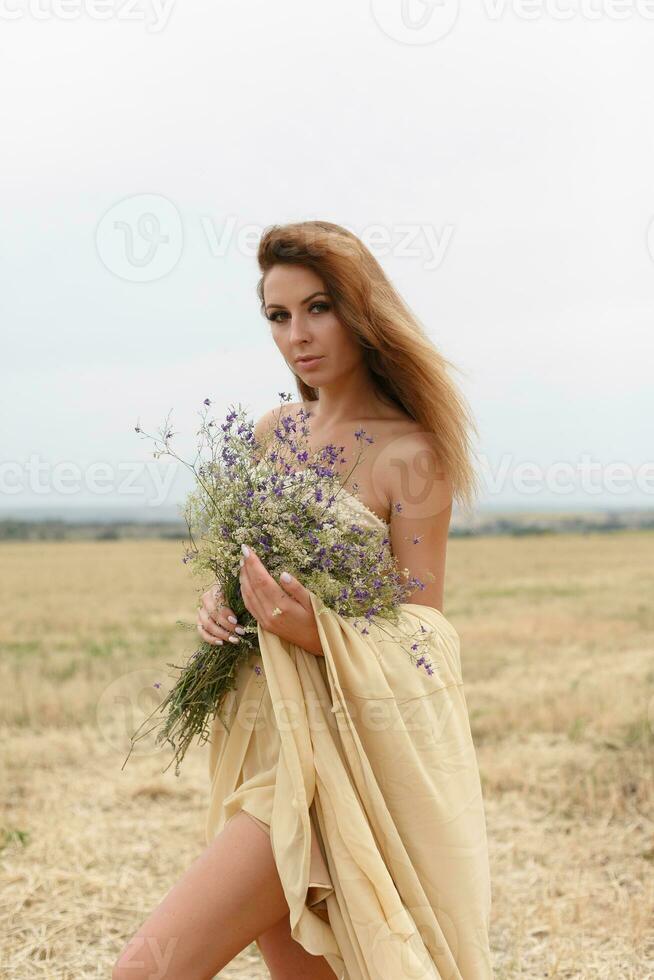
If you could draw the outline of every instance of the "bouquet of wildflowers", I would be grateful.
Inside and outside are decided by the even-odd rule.
[[[208,449],[200,465],[189,464],[197,480],[183,507],[190,543],[182,559],[195,572],[218,582],[224,603],[231,607],[244,630],[240,644],[216,646],[203,640],[182,669],[177,681],[156,710],[169,712],[155,741],[169,741],[175,750],[176,772],[194,735],[207,740],[214,715],[228,728],[220,713],[225,696],[235,687],[237,671],[258,649],[258,623],[245,606],[240,592],[239,565],[242,543],[252,543],[271,577],[287,569],[303,586],[318,595],[327,607],[347,618],[365,635],[372,619],[380,629],[383,619],[398,623],[399,605],[424,583],[398,568],[385,530],[362,526],[340,515],[334,505],[344,486],[334,468],[336,461],[346,462],[338,448],[329,444],[311,456],[305,445],[309,431],[304,410],[283,417],[283,405],[275,428],[259,441],[254,436],[254,423],[232,407],[220,427],[207,415],[211,403],[207,397],[201,417],[199,454]],[[432,634],[421,625],[417,634],[410,636],[406,651],[414,665],[433,673],[432,665],[420,650]],[[160,432],[164,448],[154,454],[178,456],[171,449],[168,422]],[[373,442],[361,429],[354,434],[359,441]],[[282,401],[291,399],[291,394],[279,393]],[[179,623],[193,630],[195,625]],[[361,452],[348,477],[358,464]]]

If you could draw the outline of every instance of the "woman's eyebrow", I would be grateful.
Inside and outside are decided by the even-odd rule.
[[[312,299],[319,295],[323,295],[327,296],[328,294],[322,291],[315,292],[301,301],[301,305],[308,303]],[[268,309],[272,307],[281,308],[286,308],[279,304],[271,303],[266,306],[265,309]]]

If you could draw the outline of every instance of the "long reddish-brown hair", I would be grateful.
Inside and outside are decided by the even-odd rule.
[[[340,225],[324,221],[306,221],[268,227],[263,233],[258,250],[258,264],[262,274],[257,286],[262,312],[265,316],[264,283],[266,272],[279,263],[300,265],[311,269],[322,279],[339,321],[349,329],[359,344],[373,384],[383,399],[399,407],[429,432],[439,461],[448,476],[454,497],[466,509],[471,509],[478,489],[478,480],[471,461],[471,433],[479,435],[467,402],[449,375],[448,369],[455,367],[436,348],[418,319],[403,301],[370,251],[356,235]],[[320,393],[293,372],[299,394],[304,402],[316,401]]]

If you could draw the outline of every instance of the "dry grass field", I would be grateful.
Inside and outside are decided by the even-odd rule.
[[[460,634],[466,693],[484,787],[493,881],[492,941],[496,980],[543,978],[595,978],[643,980],[654,975],[654,535],[643,531],[611,534],[452,539],[449,546],[445,613]],[[181,664],[197,638],[174,624],[177,619],[194,622],[197,582],[182,563],[182,542],[106,541],[0,544],[0,597],[2,769],[0,773],[0,892],[1,976],[13,980],[105,978],[124,943],[204,845],[203,830],[208,793],[207,746],[193,747],[176,778],[169,754],[144,738],[123,770],[131,732],[152,709],[153,680],[169,683],[168,661]],[[269,976],[254,944],[220,974],[227,980],[252,980]]]

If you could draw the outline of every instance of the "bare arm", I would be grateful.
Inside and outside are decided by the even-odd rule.
[[[408,569],[410,574],[424,583],[424,589],[417,588],[407,601],[412,603],[426,605],[443,611],[447,541],[452,509],[451,485],[434,453],[432,443],[428,436],[417,434],[409,439],[402,440],[398,447],[399,456],[394,454],[394,465],[389,475],[387,490],[391,505],[391,546],[400,569]]]

